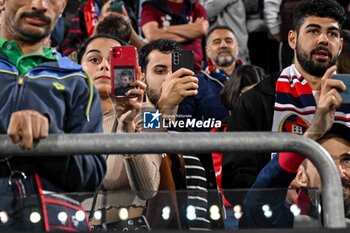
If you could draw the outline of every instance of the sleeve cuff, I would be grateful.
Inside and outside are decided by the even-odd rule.
[[[280,152],[279,154],[278,161],[282,169],[283,169],[288,172],[292,173],[296,173],[297,172],[299,167],[302,163],[304,161],[305,157],[299,154],[292,152]]]

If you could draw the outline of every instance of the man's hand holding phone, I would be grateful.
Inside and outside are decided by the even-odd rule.
[[[110,4],[109,8],[111,12],[112,12],[121,13],[119,14],[123,13],[124,6],[124,2],[121,0],[110,0]]]
[[[128,15],[127,11],[124,5],[123,1],[119,0],[111,0],[113,1],[109,1],[104,4],[101,10],[101,12],[98,20],[100,22],[105,18],[109,16],[116,16],[124,18],[125,21],[129,23],[130,23],[130,19]]]
[[[172,69],[172,73],[169,73],[166,78],[161,87],[160,97],[158,101],[157,106],[161,112],[165,115],[172,115],[174,110],[184,98],[188,96],[192,96],[198,94],[198,80],[195,76],[194,69],[194,55],[193,51],[187,50],[174,50],[171,57]]]
[[[166,77],[165,81],[162,83],[160,95],[157,106],[161,112],[165,115],[172,115],[173,111],[185,97],[194,95],[198,94],[198,78],[196,77],[194,72],[186,68],[182,68],[173,73],[169,73]]]

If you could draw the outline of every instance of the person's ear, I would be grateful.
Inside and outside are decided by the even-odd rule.
[[[59,14],[58,18],[62,17],[62,15],[67,5],[68,1],[69,0],[65,0],[64,5]]]
[[[340,40],[340,44],[338,53],[338,57],[340,55],[343,47],[344,41],[344,40],[342,37]]]
[[[141,72],[140,75],[140,81],[145,82],[145,74]]]
[[[288,34],[288,42],[290,46],[294,51],[295,47],[296,49],[297,39],[296,31],[292,30],[290,30]]]
[[[139,80],[143,82],[145,82],[145,75],[142,71],[141,66],[138,66]]]
[[[295,180],[300,187],[307,187],[308,183],[308,181],[305,169],[302,165],[298,168],[298,170]]]

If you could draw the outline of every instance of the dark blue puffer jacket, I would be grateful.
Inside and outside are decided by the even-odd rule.
[[[48,117],[49,121],[49,134],[72,133],[98,133],[102,132],[102,115],[100,102],[98,94],[93,86],[92,82],[82,70],[81,66],[74,63],[70,60],[56,53],[57,61],[53,61],[45,62],[29,71],[23,75],[19,75],[17,68],[0,52],[0,134],[7,134],[7,130],[12,113],[16,111],[29,109],[34,110]],[[19,170],[25,168],[24,170],[34,170],[38,171],[39,175],[46,180],[43,184],[45,190],[68,192],[80,192],[82,191],[91,192],[95,190],[101,182],[104,177],[106,170],[106,166],[105,161],[102,155],[73,155],[75,156],[45,157],[14,157],[10,159],[11,166]]]

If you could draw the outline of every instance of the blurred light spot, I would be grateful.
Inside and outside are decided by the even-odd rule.
[[[242,216],[242,212],[236,212],[235,211],[234,216],[236,219],[240,219]]]
[[[194,211],[196,211],[194,206],[190,205],[187,207],[187,212],[194,213],[196,212]]]
[[[121,208],[119,211],[119,217],[121,220],[125,220],[128,219],[129,215],[128,217],[128,210],[125,208]]]
[[[273,214],[272,211],[268,210],[263,212],[265,213],[264,214],[266,218],[270,218]]]
[[[209,210],[210,214],[210,218],[214,220],[216,220],[220,219],[221,215],[220,214],[220,210],[218,206],[216,205],[212,205]]]
[[[68,215],[64,212],[60,212],[58,215],[58,219],[64,226],[68,218]]]
[[[164,220],[168,220],[170,217],[170,215],[168,214],[164,214],[163,212],[162,217]]]
[[[242,207],[239,205],[235,205],[233,208],[234,216],[236,219],[240,219],[241,218],[243,213],[242,212]]]
[[[270,208],[268,204],[266,204],[262,206],[262,210],[265,212],[270,210]]]
[[[188,220],[192,220],[196,219],[195,207],[191,205],[189,205],[186,210],[186,216]]]
[[[319,203],[318,208],[318,212],[321,213],[322,209],[321,205]]]
[[[86,216],[85,217],[85,212],[81,210],[80,210],[76,212],[75,216],[77,221],[81,222],[84,221]]]
[[[172,209],[168,206],[167,206],[163,208],[162,213],[165,214],[170,214],[171,210]]]
[[[300,215],[301,211],[299,207],[295,204],[293,204],[292,206],[291,204],[290,211],[292,212],[294,216],[296,216]]]
[[[210,216],[211,219],[214,220],[219,220],[221,216],[220,213],[211,213]]]
[[[162,211],[162,217],[164,220],[168,220],[170,217],[171,210],[169,206],[167,206],[163,208]]]
[[[97,220],[101,220],[102,218],[102,213],[99,209],[98,211],[95,211],[94,216],[95,219]]]
[[[40,222],[41,218],[41,215],[37,212],[32,212],[30,215],[30,220],[32,223],[36,223]]]
[[[2,224],[6,224],[8,222],[9,218],[8,214],[6,213],[8,212],[2,211],[0,213],[0,221]]]
[[[219,207],[216,205],[212,205],[209,210],[211,213],[215,213],[213,212],[218,213],[219,211]]]
[[[240,205],[236,205],[233,207],[233,211],[236,212],[241,212],[241,206]]]

